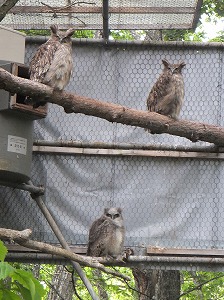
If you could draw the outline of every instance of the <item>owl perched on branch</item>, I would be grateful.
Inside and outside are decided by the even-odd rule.
[[[55,90],[62,91],[69,82],[72,71],[73,64],[72,57],[72,42],[71,38],[75,30],[71,28],[64,32],[58,30],[58,27],[55,25],[50,26],[51,31],[51,35],[50,39],[39,47],[31,61],[29,69],[30,75],[30,79],[34,81],[40,82],[47,85],[51,87]],[[36,99],[33,105],[34,109],[41,105],[45,105],[47,101]],[[28,104],[30,99],[27,100]]]
[[[184,96],[184,84],[183,77],[181,73],[182,69],[185,65],[184,61],[178,64],[171,64],[166,60],[162,60],[164,67],[163,71],[154,85],[151,90],[147,99],[147,106],[148,110],[152,112],[156,112],[160,114],[168,116],[176,120],[180,113],[181,108],[183,104]]]
[[[100,218],[94,221],[90,229],[89,234],[89,238],[87,254],[89,256],[101,257],[102,256],[111,256],[117,258],[122,254],[124,242],[124,238],[125,232],[121,208],[117,208],[111,207],[113,208],[105,208],[104,213]]]

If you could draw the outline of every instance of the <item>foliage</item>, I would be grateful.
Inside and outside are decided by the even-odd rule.
[[[97,294],[98,293],[96,286],[98,285],[102,285],[102,288],[106,287],[106,292],[108,296],[108,299],[118,300],[122,299],[123,300],[135,299],[135,294],[134,290],[135,286],[134,280],[131,269],[122,267],[116,268],[116,271],[120,271],[119,272],[128,276],[132,278],[131,282],[128,282],[128,285],[122,280],[115,278],[110,275],[103,273],[101,278],[97,277],[94,273],[93,269],[87,267],[86,266],[85,271],[88,277],[95,288]],[[82,282],[81,282],[79,278],[76,283],[77,287],[77,292],[80,296],[82,299],[91,300],[91,298],[84,287]]]
[[[224,300],[224,273],[222,272],[206,272],[198,271],[194,272],[184,271],[182,273],[183,281],[184,281],[181,288],[182,290],[182,294],[186,293],[188,294],[184,295],[179,299],[186,300],[192,300],[199,299],[208,300],[215,299]]]
[[[50,36],[50,30],[20,30],[20,32],[22,32],[29,36]],[[76,30],[73,35],[74,38],[93,38],[94,36],[94,31],[92,30]]]
[[[8,263],[4,262],[7,252],[7,250],[2,241],[0,241],[0,254],[1,252],[0,259],[0,300],[8,299],[11,300],[19,300],[23,299],[24,300],[41,300],[45,293],[43,286],[40,283],[32,274],[32,273],[24,270],[15,268]]]
[[[223,1],[211,0],[203,0],[203,4],[202,7],[201,12],[207,14],[209,16],[214,15],[214,13],[216,17],[223,17],[224,15],[224,3]]]
[[[134,40],[134,38],[130,31],[131,30],[111,30],[111,32],[110,33],[114,40]]]
[[[187,293],[181,297],[180,300],[193,300],[198,299],[209,300],[214,299],[224,300],[224,272],[181,271],[182,280],[181,289],[181,294]],[[137,294],[135,291],[135,283],[131,269],[120,267],[115,269],[133,279],[127,283],[120,279],[114,278],[107,274],[102,273],[102,276],[97,276],[93,269],[86,267],[85,271],[97,294],[99,294],[98,286],[105,290],[105,291],[108,296],[108,299],[119,300],[127,300],[131,299],[133,300],[138,299]],[[56,267],[55,265],[40,265],[40,275],[38,279],[45,282],[48,286],[48,292],[53,283],[52,280]],[[82,299],[91,300],[91,298],[79,277],[75,275],[74,283],[76,292]],[[26,267],[31,269],[34,267],[26,265]],[[73,299],[77,299],[74,291]],[[42,299],[48,299],[47,297]]]
[[[218,32],[218,35],[214,38],[209,41],[212,42],[224,42],[224,31],[222,31]]]
[[[190,41],[201,42],[203,39],[205,35],[205,33],[203,30],[197,31],[199,32],[194,32],[194,30],[163,30],[163,40],[166,41]]]

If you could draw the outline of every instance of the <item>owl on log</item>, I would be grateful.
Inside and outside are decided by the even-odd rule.
[[[184,82],[183,77],[181,72],[183,67],[185,66],[185,63],[183,62],[176,64],[171,64],[166,60],[162,60],[164,67],[163,71],[154,85],[151,90],[147,99],[147,107],[150,112],[156,112],[160,114],[165,115],[176,120],[177,120],[184,100]]]
[[[51,87],[55,90],[62,91],[69,82],[72,71],[73,66],[72,53],[72,42],[71,38],[75,30],[71,28],[66,31],[59,31],[57,25],[50,26],[51,32],[51,36],[48,41],[40,46],[36,52],[30,63],[29,70],[31,80],[45,84]],[[35,101],[32,101],[29,97],[27,103],[32,103],[35,109],[41,105],[45,105],[47,102],[41,99],[40,100],[35,98]]]
[[[104,214],[100,218],[94,221],[90,229],[89,234],[89,239],[87,253],[88,256],[101,257],[110,257],[117,258],[121,257],[123,249],[124,243],[124,239],[125,231],[121,208],[111,207],[113,208],[104,208]]]

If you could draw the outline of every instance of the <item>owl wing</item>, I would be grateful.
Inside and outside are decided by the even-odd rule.
[[[59,90],[63,90],[64,88],[68,83],[69,82],[72,71],[73,64],[71,52],[71,49],[62,45],[60,45],[56,50],[52,58],[51,64],[48,70],[44,79],[44,83],[54,88]]]
[[[30,63],[29,71],[30,73],[30,79],[34,81],[43,82],[44,78],[50,67],[54,56],[56,51],[60,45],[60,43],[61,42],[50,39],[48,41],[40,46],[32,59]]]
[[[102,217],[93,222],[89,232],[89,240],[88,244],[87,255],[91,256],[95,256],[98,257],[102,255],[105,249],[107,242],[107,237],[110,227],[110,223],[107,217],[106,216],[102,216]]]
[[[167,93],[167,86],[169,85],[170,77],[163,73],[160,76],[152,88],[147,99],[147,107],[149,111],[156,112],[158,111],[158,106],[161,101],[165,96]]]

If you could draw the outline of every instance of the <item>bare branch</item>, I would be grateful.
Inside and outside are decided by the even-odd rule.
[[[0,21],[2,21],[2,20],[6,15],[8,12],[19,0],[3,0],[3,2],[0,6]]]
[[[25,241],[29,238],[32,233],[32,230],[28,229],[21,231],[12,230],[10,229],[0,228],[0,238],[5,239],[7,239],[15,241],[15,240],[19,242]]]
[[[118,272],[108,268],[104,267],[103,264],[99,263],[97,259],[98,258],[86,257],[82,256],[61,248],[53,246],[49,244],[32,240],[28,240],[29,236],[31,235],[32,231],[31,229],[28,229],[21,231],[12,230],[8,229],[0,228],[0,238],[5,239],[11,239],[21,245],[28,248],[37,250],[54,255],[57,255],[77,262],[85,266],[96,268],[103,271],[104,272],[123,279],[126,280],[130,280],[130,278]]]
[[[184,137],[194,142],[199,141],[203,141],[213,143],[219,146],[224,145],[224,128],[218,126],[183,120],[176,121],[170,118],[153,112],[141,111],[122,106],[93,99],[65,92],[54,91],[51,87],[35,82],[23,78],[17,77],[0,68],[0,88],[4,89],[12,93],[16,93],[29,96],[35,98],[45,98],[46,101],[62,106],[67,113],[81,113],[86,115],[90,115],[104,119],[110,122],[114,122],[134,126],[150,129],[155,133],[166,133],[179,136]]]

